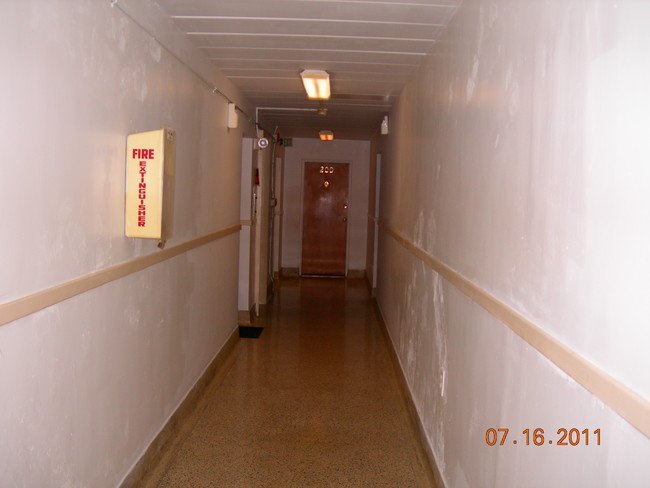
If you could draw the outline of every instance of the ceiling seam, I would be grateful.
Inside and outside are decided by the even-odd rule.
[[[173,19],[188,20],[238,20],[254,22],[262,21],[266,22],[270,21],[277,22],[297,22],[348,23],[359,24],[382,25],[401,25],[410,26],[433,27],[444,27],[444,24],[436,23],[431,23],[388,21],[360,20],[336,19],[295,18],[283,17],[250,17],[228,16],[172,16]]]
[[[297,62],[301,62],[305,61],[309,62],[313,62],[313,59],[309,58],[292,60],[268,59],[244,58],[246,59],[234,58],[222,58],[210,57],[209,60],[220,61],[243,61],[247,63],[250,62],[262,62],[285,63],[295,64]],[[334,61],[335,64],[351,64],[363,66],[364,65],[396,66],[413,67],[418,67],[418,64],[396,63],[363,62],[351,61]],[[249,69],[250,68],[219,68],[222,70],[229,69]],[[315,61],[318,62],[326,62],[324,61]]]
[[[414,52],[392,51],[378,51],[356,50],[321,49],[303,48],[291,48],[285,47],[281,48],[273,47],[222,46],[200,46],[197,48],[206,50],[213,49],[227,49],[256,50],[260,51],[263,50],[284,51],[302,51],[319,52],[342,53],[367,54],[405,55],[408,56],[426,56],[427,52]]]
[[[436,40],[432,38],[427,39],[415,38],[406,38],[366,36],[333,35],[317,34],[294,34],[258,33],[234,33],[212,32],[186,32],[186,35],[191,36],[236,37],[275,37],[298,38],[313,38],[336,39],[352,39],[375,40],[390,41],[413,42],[421,42],[432,43]]]

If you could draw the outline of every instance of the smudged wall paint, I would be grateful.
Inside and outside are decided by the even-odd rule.
[[[647,191],[650,113],[650,66],[646,51],[650,35],[641,23],[650,16],[650,6],[642,2],[577,1],[573,2],[465,1],[416,80],[406,87],[391,115],[391,134],[378,150],[382,153],[382,221],[534,322],[560,341],[646,398],[650,398],[650,359],[646,352],[650,339],[647,276],[650,271],[647,245],[650,240],[650,195]],[[449,486],[644,486],[650,483],[650,441],[498,321],[428,269],[384,231],[380,237],[378,299],[438,465]],[[524,429],[542,428],[555,434],[558,428],[599,429],[608,433],[609,442],[594,446],[486,446],[485,431],[489,428],[509,428],[520,436]]]
[[[25,1],[0,3],[0,57],[12,66],[0,78],[0,147],[4,155],[0,164],[0,303],[5,303],[78,277],[158,251],[156,242],[124,238],[123,224],[125,147],[127,134],[166,127],[175,128],[177,136],[174,230],[168,246],[184,243],[239,222],[239,190],[242,129],[228,131],[225,127],[226,101],[213,94],[207,86],[109,2]],[[234,234],[0,327],[0,486],[116,487],[128,472],[228,338],[237,324],[237,275],[238,237]]]

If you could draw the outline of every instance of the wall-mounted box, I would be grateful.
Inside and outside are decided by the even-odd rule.
[[[163,129],[129,135],[127,139],[125,218],[125,235],[130,237],[158,239],[163,242],[171,236],[174,199],[175,134],[172,129],[164,128]]]
[[[228,103],[227,127],[229,129],[238,127],[238,119],[237,108],[235,104],[233,103]]]

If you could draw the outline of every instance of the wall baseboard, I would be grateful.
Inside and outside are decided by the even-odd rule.
[[[300,268],[286,267],[287,268],[282,267],[278,277],[282,278],[295,278],[300,277]],[[366,270],[347,269],[346,278],[355,279],[361,279],[366,277]]]
[[[354,279],[362,279],[366,276],[366,271],[364,270],[349,269],[347,272],[347,278]]]
[[[259,317],[265,317],[267,313],[268,309],[268,304],[264,303],[266,304],[258,304],[258,312],[257,314],[253,314],[253,321],[254,321]]]
[[[268,305],[272,299],[274,292],[274,282],[270,280],[267,286],[266,298],[266,302]]]
[[[253,321],[252,317],[254,313],[250,310],[238,310],[238,325],[243,326],[247,326],[251,325]]]
[[[367,288],[371,296],[374,297],[376,296],[376,288],[373,288],[372,283],[372,279],[369,274],[366,269],[366,271],[364,271],[364,280]]]
[[[300,268],[294,267],[282,267],[280,273],[280,278],[295,278],[300,276],[299,269]]]
[[[215,357],[181,403],[119,486],[119,488],[142,488],[157,482],[159,477],[165,472],[178,446],[193,427],[195,422],[193,420],[200,409],[202,399],[210,388],[219,384],[234,360],[236,348],[240,341],[238,329],[236,327]]]
[[[432,450],[427,438],[425,430],[416,407],[404,372],[400,362],[391,337],[377,301],[373,295],[373,303],[378,319],[380,326],[388,344],[391,361],[396,371],[399,385],[408,413],[412,426],[418,434],[421,449],[420,456],[420,460],[428,469],[431,479],[432,487],[437,488],[445,488],[446,486]]]

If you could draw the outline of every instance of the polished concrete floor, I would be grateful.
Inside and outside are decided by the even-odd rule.
[[[212,487],[256,488],[313,487],[434,487],[428,464],[409,417],[386,341],[363,280],[303,279],[283,280],[269,308],[262,335],[257,339],[241,339],[226,371],[208,388],[193,417],[159,465],[150,475],[147,487],[207,488]]]

